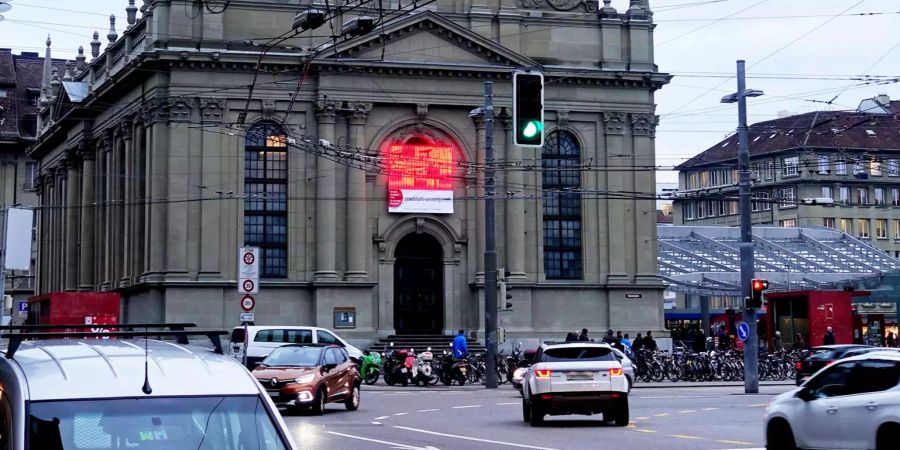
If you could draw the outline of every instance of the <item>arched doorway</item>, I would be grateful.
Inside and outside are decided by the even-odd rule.
[[[442,261],[443,249],[437,239],[426,233],[414,233],[403,237],[398,244],[395,251],[394,276],[394,324],[397,334],[441,334],[443,326],[443,266]]]

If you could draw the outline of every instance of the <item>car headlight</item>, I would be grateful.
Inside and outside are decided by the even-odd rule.
[[[316,375],[312,374],[305,374],[295,379],[295,382],[299,384],[307,384],[311,382],[312,382]]]

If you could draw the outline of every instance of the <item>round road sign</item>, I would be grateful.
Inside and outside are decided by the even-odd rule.
[[[255,307],[256,302],[254,297],[250,295],[244,295],[241,299],[241,307],[244,311],[248,312],[252,311]]]
[[[252,265],[255,261],[255,257],[253,253],[251,252],[245,252],[242,257],[244,264],[248,265]]]
[[[251,292],[254,290],[255,284],[253,280],[244,280],[242,284],[242,287],[245,292]]]

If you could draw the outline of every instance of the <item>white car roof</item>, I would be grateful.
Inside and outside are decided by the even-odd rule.
[[[25,379],[22,384],[30,400],[136,397],[149,397],[143,392],[145,359],[144,340],[104,339],[23,341],[12,359],[0,358],[0,363],[18,367],[17,373],[23,374]],[[203,347],[182,345],[167,341],[147,340],[147,358],[151,396],[259,395],[258,384],[245,368],[233,359]]]
[[[604,348],[613,349],[610,345],[602,342],[582,341],[571,341],[569,342],[546,342],[541,345],[543,349],[567,347],[567,346],[590,347],[597,347]]]
[[[887,359],[900,362],[900,350],[895,349],[886,348],[882,350],[874,350],[858,355],[839,360],[839,362],[864,360],[875,359]]]

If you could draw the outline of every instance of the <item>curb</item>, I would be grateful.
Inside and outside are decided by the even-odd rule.
[[[652,385],[643,383],[639,383],[632,386],[632,389],[640,389],[638,388],[649,389],[676,388],[696,388],[717,387],[715,388],[724,387],[743,387],[743,383],[737,384],[728,384],[722,383],[710,382],[707,384],[683,384],[685,383],[655,384]],[[796,387],[795,383],[791,382],[775,382],[771,383],[767,383],[758,385],[762,387],[792,386]]]

